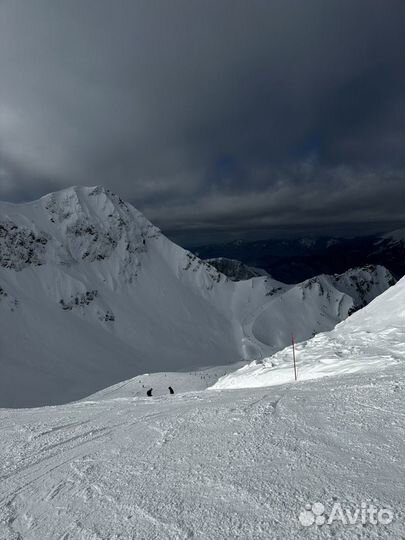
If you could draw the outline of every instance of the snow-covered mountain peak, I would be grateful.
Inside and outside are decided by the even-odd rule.
[[[355,268],[351,268],[340,274],[328,275],[322,274],[306,280],[296,286],[301,289],[303,298],[305,298],[308,291],[312,291],[313,288],[317,290],[320,296],[326,295],[330,295],[331,286],[353,300],[348,312],[348,315],[363,307],[373,300],[377,295],[382,293],[389,287],[395,284],[396,280],[386,268],[380,265],[364,265],[366,266]]]
[[[136,265],[137,261],[133,261],[135,254],[143,252],[147,238],[159,236],[160,231],[155,227],[138,211],[115,194],[100,186],[91,188],[85,187],[73,187],[47,195],[32,203],[13,205],[1,202],[0,235],[0,262],[1,266],[18,271],[31,265],[38,266],[49,263],[66,264],[100,261],[110,257],[114,251],[120,252],[120,259]]]
[[[405,228],[401,228],[384,234],[380,237],[380,242],[384,241],[388,241],[392,244],[402,243],[403,245],[405,242]]]

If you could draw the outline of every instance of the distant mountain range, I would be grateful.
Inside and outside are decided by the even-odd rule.
[[[202,259],[208,259],[210,263],[232,279],[247,279],[253,276],[251,271],[257,272],[260,268],[276,279],[288,283],[297,283],[314,276],[321,274],[331,274],[344,272],[350,268],[361,267],[368,265],[384,265],[398,279],[405,274],[405,228],[382,235],[375,235],[349,239],[328,237],[320,238],[284,239],[272,239],[252,242],[238,241],[223,244],[207,245],[193,248],[193,252]]]

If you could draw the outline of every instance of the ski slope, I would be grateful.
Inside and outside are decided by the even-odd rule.
[[[403,456],[404,422],[403,367],[392,366],[384,370],[264,388],[215,391],[194,391],[151,398],[130,396],[128,384],[72,404],[32,409],[0,410],[0,538],[7,540],[106,540],[131,539],[260,540],[292,538],[376,539],[399,540],[405,535],[403,516]],[[304,527],[298,519],[306,504],[320,501],[328,510],[335,501],[354,509],[364,501],[372,501],[377,507],[392,509],[395,521],[386,525],[343,525],[337,521],[331,525]],[[150,374],[150,382],[163,392],[168,380],[178,389],[170,374]],[[135,394],[139,381],[131,388]]]

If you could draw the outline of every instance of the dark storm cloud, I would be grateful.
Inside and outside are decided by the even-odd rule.
[[[20,201],[72,184],[104,184],[131,201],[160,226],[175,233],[183,230],[217,232],[267,229],[283,225],[318,226],[324,223],[389,223],[404,220],[401,197],[405,196],[404,171],[405,72],[403,68],[405,7],[402,0],[206,0],[157,1],[143,0],[47,0],[3,0],[0,4],[0,197]]]

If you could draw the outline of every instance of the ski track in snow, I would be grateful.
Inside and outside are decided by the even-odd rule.
[[[33,409],[0,411],[2,442],[0,449],[0,538],[6,540],[36,540],[40,538],[56,540],[177,539],[375,538],[400,539],[404,536],[402,505],[403,498],[401,448],[404,435],[402,371],[392,366],[384,372],[345,376],[263,389],[192,392],[149,399],[128,397],[98,398],[66,405]],[[318,501],[330,506],[335,499],[342,503],[355,504],[368,500],[395,510],[395,521],[389,526],[343,526],[338,523],[330,526],[304,528],[298,521],[299,513],[306,503]]]

